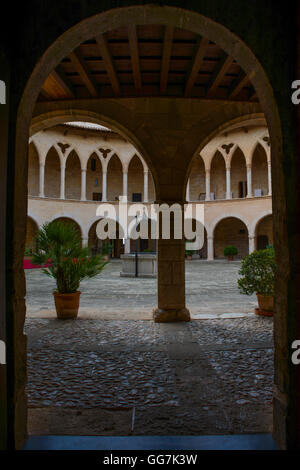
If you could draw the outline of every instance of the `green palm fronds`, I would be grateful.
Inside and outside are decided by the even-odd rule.
[[[33,264],[43,265],[48,264],[48,266],[42,269],[45,274],[55,279],[58,293],[71,293],[77,291],[82,280],[88,278],[92,278],[102,271],[107,262],[103,260],[102,256],[90,256],[89,247],[82,247],[80,236],[74,224],[65,223],[60,221],[53,221],[42,226],[36,237],[36,252],[33,253],[31,260]]]

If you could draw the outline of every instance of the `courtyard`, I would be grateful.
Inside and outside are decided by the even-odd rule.
[[[271,432],[272,426],[273,341],[272,318],[255,317],[256,296],[240,296],[236,283],[240,262],[215,261],[211,262],[195,260],[186,262],[186,302],[193,320],[189,323],[153,323],[151,313],[156,304],[156,279],[120,278],[121,263],[117,260],[108,264],[101,275],[81,284],[82,297],[78,320],[57,321],[52,297],[53,281],[42,274],[39,269],[26,271],[27,293],[27,315],[25,329],[28,336],[28,398],[29,402],[28,425],[30,434],[135,435],[191,435]]]

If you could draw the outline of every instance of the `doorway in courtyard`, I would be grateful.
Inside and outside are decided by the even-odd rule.
[[[221,258],[224,244],[236,244],[240,258],[257,248],[267,247],[272,236],[263,220],[272,214],[270,142],[275,144],[272,148],[272,159],[281,159],[280,132],[270,86],[254,56],[241,40],[238,52],[230,42],[230,32],[216,23],[199,18],[199,25],[192,25],[175,14],[170,25],[165,12],[157,25],[153,9],[147,10],[147,22],[144,14],[129,25],[128,19],[115,18],[112,29],[92,23],[77,36],[75,30],[67,31],[64,46],[53,55],[41,76],[44,81],[32,115],[30,145],[38,153],[37,134],[51,135],[54,125],[62,130],[61,139],[40,157],[38,180],[38,195],[30,197],[33,207],[52,217],[73,219],[80,226],[83,243],[88,245],[93,236],[92,224],[80,224],[78,215],[73,217],[70,210],[72,203],[85,215],[90,202],[117,202],[118,195],[109,193],[114,184],[135,201],[149,202],[152,183],[153,199],[162,202],[186,202],[186,191],[191,164],[198,158],[199,174],[193,179],[197,202],[205,206],[205,244],[192,260],[185,261],[185,240],[157,240],[157,279],[120,279],[120,261],[111,262],[98,279],[99,284],[87,283],[91,301],[77,322],[57,322],[48,308],[36,310],[25,324],[28,335],[29,380],[27,390],[31,403],[29,410],[29,432],[36,434],[128,434],[217,434],[271,431],[270,407],[272,372],[272,320],[254,317],[248,305],[239,312],[231,297],[229,310],[224,311],[224,292],[235,298],[234,286],[240,260],[229,262]],[[104,143],[83,154],[67,141],[75,126],[70,122],[85,123],[106,126]],[[133,146],[136,152],[123,164],[107,137],[112,129],[124,146]],[[245,143],[253,129],[260,132],[254,147],[245,150],[230,137],[239,130],[242,121]],[[42,303],[37,287],[42,285],[38,272],[26,272],[28,291],[27,307],[30,311],[29,294],[36,293],[36,306]],[[51,159],[53,166],[55,194],[47,197],[46,181]],[[261,170],[262,148],[266,153],[267,176],[255,183],[256,174]],[[136,189],[130,189],[130,166],[143,180]],[[52,198],[65,206],[58,214],[51,213]],[[212,312],[201,310],[212,298],[223,310],[212,305]],[[217,33],[219,26],[225,34],[219,46]],[[87,134],[93,129],[85,127],[82,140],[88,141]],[[266,128],[264,112],[270,126],[270,137]],[[221,132],[225,140],[214,145]],[[193,294],[189,289],[190,279],[194,283]],[[37,84],[29,82],[27,93]],[[150,312],[155,306],[155,324]],[[257,78],[254,66],[263,74]],[[185,263],[188,283],[185,290]],[[76,183],[71,184],[76,169]]]

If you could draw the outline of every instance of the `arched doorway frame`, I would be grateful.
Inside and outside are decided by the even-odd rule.
[[[83,41],[106,31],[128,25],[151,24],[167,24],[194,32],[211,40],[220,45],[226,53],[233,57],[250,77],[257,94],[269,128],[272,152],[272,171],[273,181],[277,180],[273,192],[273,203],[275,203],[274,221],[275,229],[275,247],[278,259],[286,259],[285,272],[289,267],[289,251],[282,241],[287,239],[287,228],[285,220],[286,206],[282,202],[285,198],[285,188],[282,164],[283,157],[282,140],[282,134],[279,113],[270,82],[262,66],[253,53],[241,39],[224,26],[194,11],[173,7],[157,5],[145,5],[143,6],[125,7],[104,12],[86,19],[72,27],[55,40],[42,56],[33,71],[27,83],[18,109],[15,152],[16,156],[16,168],[20,161],[26,160],[30,122],[36,100],[40,89],[45,79],[60,61],[73,50]],[[146,160],[148,165],[152,172],[155,185],[157,184],[157,176],[151,164],[151,159],[144,150],[142,144],[134,137],[133,133],[120,126],[119,130],[126,133]],[[25,220],[26,214],[26,205],[21,201],[22,195],[15,194],[14,203],[14,226],[17,227],[16,218]],[[275,302],[275,312],[280,307],[282,311],[281,324],[288,308],[286,274],[283,278],[282,294],[280,304]],[[21,260],[19,252],[16,248],[14,264],[16,268],[14,274],[15,291],[23,291],[21,284],[23,280],[17,271]],[[24,235],[22,231],[14,229],[14,246],[24,243]],[[284,383],[283,373],[280,369],[277,374],[277,378],[280,384]],[[24,162],[16,172],[20,181],[20,173],[24,167]],[[186,192],[187,173],[183,194],[183,200]],[[191,134],[196,136],[197,130],[196,126],[192,130]],[[23,434],[24,430],[18,429],[19,436]],[[24,172],[24,184],[26,185],[26,172]],[[119,127],[116,123],[112,123],[111,127]],[[24,415],[25,411],[21,410],[20,416]],[[101,122],[105,123],[105,116]],[[280,278],[280,264],[278,268]],[[197,148],[199,150],[204,143]]]
[[[247,231],[246,235],[247,241],[248,252],[247,255],[249,252],[249,244],[248,246],[249,240],[249,234],[250,230],[249,229],[249,225],[246,221],[242,219],[240,215],[239,216],[235,215],[229,215],[223,214],[220,216],[215,220],[213,225],[210,230],[213,238],[214,248],[215,251],[216,231],[222,222],[229,219],[235,219],[239,221],[240,223],[244,225]]]

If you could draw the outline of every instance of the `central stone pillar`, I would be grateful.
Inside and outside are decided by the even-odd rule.
[[[226,199],[231,199],[231,170],[230,166],[227,166],[226,169]]]
[[[271,168],[271,162],[272,161],[268,160],[268,195],[272,195],[272,185]]]
[[[155,322],[167,322],[190,321],[190,313],[185,304],[185,243],[183,229],[181,239],[175,239],[174,234],[174,220],[171,216],[170,223],[170,239],[163,239],[160,232],[157,247],[157,266],[158,308],[154,310],[153,314]],[[182,228],[183,226],[183,210],[182,212]]]
[[[253,197],[252,192],[252,165],[250,164],[251,165],[247,165],[247,197]]]
[[[145,170],[144,173],[144,202],[148,202],[148,170]]]
[[[129,197],[128,196],[128,175],[127,171],[123,171],[123,196]]]
[[[206,201],[210,201],[210,171],[211,170],[207,169],[205,171],[205,179],[206,191],[206,195],[205,199]]]
[[[61,163],[61,169],[60,176],[61,174],[60,189],[60,199],[65,199],[65,164],[63,163]]]
[[[40,164],[39,182],[39,197],[45,197],[44,188],[44,182],[45,168],[45,164],[43,163]]]
[[[86,201],[86,168],[82,168],[81,171],[81,201]]]

